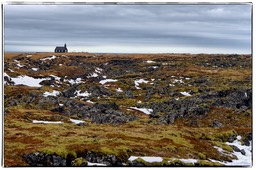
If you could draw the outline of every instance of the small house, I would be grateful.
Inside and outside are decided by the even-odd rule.
[[[67,46],[66,48],[66,44],[65,43],[64,47],[56,47],[55,49],[55,53],[67,53],[68,51]]]

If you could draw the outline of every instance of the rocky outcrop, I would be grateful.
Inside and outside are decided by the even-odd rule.
[[[81,167],[84,166],[88,166],[88,162],[93,163],[104,164],[107,166],[123,166],[123,164],[121,160],[114,155],[112,154],[106,155],[99,153],[88,151],[89,152],[82,153],[78,153],[78,157],[76,158],[71,155],[67,155],[66,159],[62,157],[55,154],[49,154],[42,152],[36,152],[23,155],[23,157],[27,163],[31,166],[38,167],[62,167],[69,166],[67,167],[73,166],[77,166]]]
[[[26,161],[30,166],[41,167],[62,167],[67,166],[67,160],[57,155],[53,154],[48,154],[41,152],[36,152],[34,153],[30,154],[26,154],[25,153],[24,158]]]
[[[173,99],[168,101],[162,102],[153,102],[148,105],[142,105],[139,107],[145,107],[153,109],[153,112],[150,117],[153,118],[158,118],[160,122],[170,124],[174,123],[176,118],[190,118],[192,119],[197,118],[201,118],[208,115],[207,114],[210,110],[210,106],[217,106],[229,108],[236,108],[241,109],[244,111],[247,109],[251,109],[252,105],[252,93],[251,89],[243,90],[230,90],[218,91],[191,97],[178,100]],[[222,127],[221,123],[217,121],[213,121],[212,126],[216,128]],[[160,115],[159,113],[166,113]]]

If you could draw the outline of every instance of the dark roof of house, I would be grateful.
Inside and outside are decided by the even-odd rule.
[[[66,50],[68,48],[62,47],[56,47],[55,50]]]

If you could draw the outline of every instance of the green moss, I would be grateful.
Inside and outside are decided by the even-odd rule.
[[[81,157],[77,158],[71,162],[71,165],[75,167],[81,167],[89,165],[88,164],[87,160]]]
[[[199,138],[199,139],[208,140],[214,140],[214,137],[213,136],[208,134],[202,133],[200,137]]]
[[[212,162],[205,160],[199,160],[198,162],[199,166],[204,166],[208,167],[217,166],[224,166],[224,165],[218,162]]]
[[[62,148],[45,148],[41,150],[43,152],[47,154],[51,154],[49,155],[55,154],[63,158],[67,158],[68,154],[69,155],[75,158],[77,157],[77,155],[75,151],[70,151],[66,149]]]
[[[141,158],[137,158],[136,160],[135,158],[135,161],[141,163],[145,165],[149,163],[145,161]]]
[[[230,130],[228,131],[227,131],[215,134],[214,138],[215,136],[215,139],[219,140],[223,142],[227,142],[227,141],[229,137],[234,135],[237,136],[237,135],[236,131]]]
[[[179,166],[184,166],[184,163],[181,161],[177,159],[173,159],[175,160],[171,160],[168,162],[169,166],[176,166],[174,167]]]
[[[203,153],[198,153],[198,157],[203,160],[207,159],[206,158],[206,154],[205,156]]]
[[[233,151],[232,147],[222,142],[214,141],[211,142],[216,146],[220,147],[224,150],[229,151],[227,152],[232,152]]]

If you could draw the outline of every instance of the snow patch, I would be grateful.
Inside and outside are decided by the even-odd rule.
[[[104,79],[106,80],[101,80],[99,83],[103,85],[109,82],[117,82],[119,80],[111,79]]]
[[[88,97],[92,94],[90,93],[89,93],[86,91],[82,93],[81,94],[81,90],[76,90],[74,94],[76,94],[78,96],[84,97]]]
[[[133,161],[137,159],[138,158],[140,158],[147,162],[151,163],[154,162],[162,162],[163,160],[163,158],[161,157],[145,156],[130,156],[128,160],[131,161]]]
[[[92,163],[88,161],[86,162],[88,162],[88,166],[108,166],[106,164],[96,163]]]
[[[173,80],[173,83],[179,83],[183,84],[184,83],[183,80],[180,80],[177,79]]]
[[[198,162],[198,160],[194,159],[178,159],[181,161],[185,163],[193,163],[193,164]]]
[[[12,72],[16,72],[12,70],[13,69],[8,68],[9,71]]]
[[[100,74],[103,70],[103,69],[97,67],[95,70],[95,72]]]
[[[54,55],[51,57],[46,57],[48,58],[39,59],[42,61],[48,60],[52,60],[58,58]]]
[[[64,122],[58,121],[43,121],[33,120],[32,123],[37,124],[61,124]]]
[[[232,162],[223,162],[212,160],[210,161],[213,161],[221,163],[228,166],[252,166],[252,157],[251,148],[252,144],[251,141],[249,146],[244,145],[243,146],[239,140],[241,140],[241,136],[237,136],[237,140],[231,143],[230,142],[226,142],[227,145],[233,145],[237,147],[241,150],[243,150],[245,151],[245,155],[244,156],[241,152],[237,152],[233,151],[233,153],[227,153],[222,150],[224,149],[214,146],[214,148],[215,148],[220,152],[225,154],[232,155],[232,154],[236,156],[239,159],[235,160],[232,160]]]
[[[129,107],[132,109],[137,110],[146,114],[151,114],[153,111],[153,109],[141,108],[133,107]]]
[[[71,119],[70,120],[71,122],[77,124],[83,123],[85,122],[81,120]]]
[[[35,78],[23,75],[19,76],[15,78],[12,78],[12,80],[15,84],[16,85],[24,85],[32,87],[40,87],[43,85],[38,84],[42,81],[45,80],[49,80],[49,78],[43,78],[35,79]]]
[[[73,79],[69,80],[66,79],[63,81],[68,82],[72,85],[75,84],[77,84],[82,83],[82,79],[80,78],[78,78],[74,80]]]
[[[40,69],[38,68],[30,68],[34,71],[38,71]]]
[[[90,100],[85,101],[92,104],[93,104],[96,103]]]
[[[45,97],[52,96],[56,96],[60,94],[60,92],[55,90],[51,91],[53,92],[46,92],[42,95]]]
[[[100,76],[96,73],[92,73],[88,75],[87,78],[96,77]]]
[[[134,81],[135,85],[136,90],[137,89],[141,89],[139,86],[139,84],[143,83],[147,83],[150,82],[143,79],[139,79]]]
[[[117,92],[122,92],[124,91],[120,88],[116,89]]]
[[[191,96],[191,94],[188,94],[190,93],[183,91],[185,92],[180,92],[182,95],[187,96]]]
[[[150,60],[148,60],[144,62],[151,64],[149,63],[155,63],[157,62]]]

